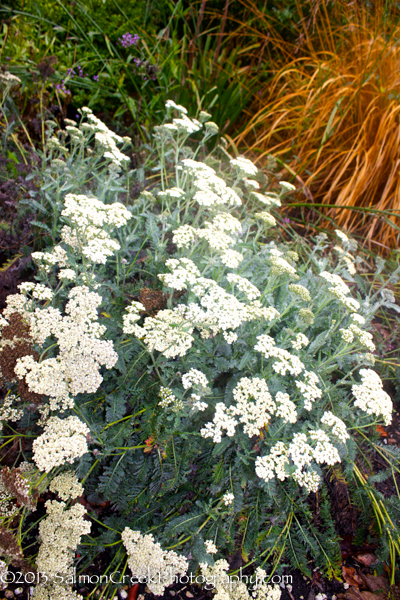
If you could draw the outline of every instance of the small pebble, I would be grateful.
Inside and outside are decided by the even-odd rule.
[[[300,596],[300,600],[304,600],[304,596]]]
[[[15,589],[14,592],[15,595],[21,595],[24,591],[25,590],[21,587],[19,587]]]
[[[5,593],[5,597],[8,598],[14,598],[14,594],[13,591],[9,590],[6,590]]]
[[[337,600],[337,596],[336,595],[332,595],[332,600]]]
[[[128,597],[128,593],[124,590],[123,589],[120,593],[121,599],[124,600]]]
[[[348,583],[344,583],[343,586],[343,587],[345,590],[349,589],[350,585]]]
[[[194,595],[189,591],[186,592],[186,597],[190,598],[194,598]]]
[[[176,594],[176,592],[172,590],[168,593],[170,593],[170,595],[175,596]]]
[[[287,584],[286,587],[287,591],[290,593],[292,592],[292,588],[293,589],[291,584]]]

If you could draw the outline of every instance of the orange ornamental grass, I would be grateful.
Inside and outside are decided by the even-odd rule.
[[[243,132],[235,140],[236,144],[258,154],[258,163],[269,153],[281,158],[304,182],[308,197],[312,197],[313,203],[332,206],[323,212],[340,227],[362,237],[368,247],[386,253],[399,246],[400,232],[400,27],[394,23],[394,15],[388,15],[383,5],[376,3],[373,11],[363,3],[336,1],[330,4],[320,0],[314,7],[314,22],[302,20],[301,44],[288,60],[288,45],[284,49],[286,58],[285,64],[273,70],[273,76],[253,105],[253,116]],[[271,36],[277,49],[282,42]]]

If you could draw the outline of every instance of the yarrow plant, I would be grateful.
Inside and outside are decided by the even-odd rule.
[[[310,574],[308,563],[311,556],[320,571],[332,576],[340,571],[340,546],[330,513],[325,483],[330,469],[340,467],[351,478],[357,454],[356,432],[391,422],[392,403],[374,366],[374,343],[368,329],[378,307],[393,302],[387,294],[362,294],[357,285],[357,264],[354,243],[342,235],[333,255],[320,236],[300,254],[294,246],[280,242],[274,214],[284,195],[293,192],[292,184],[281,181],[278,188],[264,190],[265,180],[253,162],[243,157],[231,159],[220,144],[208,155],[205,143],[218,133],[207,112],[190,119],[185,108],[168,100],[166,122],[155,129],[152,162],[161,180],[131,205],[120,203],[135,172],[128,172],[129,156],[122,153],[124,139],[112,133],[88,108],[81,109],[82,123],[70,125],[71,150],[49,128],[44,175],[57,198],[51,225],[53,244],[31,255],[37,266],[36,282],[22,283],[19,294],[9,296],[0,323],[2,331],[0,369],[7,396],[1,411],[2,419],[30,433],[29,466],[22,478],[27,481],[26,496],[36,496],[47,488],[60,499],[46,502],[47,517],[39,525],[40,548],[35,565],[50,576],[35,592],[37,600],[59,594],[80,598],[69,587],[56,591],[56,572],[69,573],[77,545],[87,564],[107,546],[110,571],[129,570],[133,578],[148,577],[149,590],[160,596],[175,577],[192,573],[214,580],[215,598],[279,599],[280,590],[269,585],[267,572],[257,569],[259,582],[251,589],[225,581],[230,565],[224,558],[240,550],[244,562],[262,562],[275,555]],[[13,517],[24,515],[5,476],[3,521],[16,541]],[[311,522],[307,496],[318,491],[322,525]],[[94,168],[96,186],[86,176]],[[72,179],[72,171],[80,178],[82,189]]]

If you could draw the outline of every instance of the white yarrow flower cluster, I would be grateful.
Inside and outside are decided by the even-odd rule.
[[[370,369],[360,369],[359,373],[361,377],[361,385],[352,385],[352,392],[356,400],[354,405],[370,415],[374,414],[379,417],[383,417],[385,425],[389,425],[392,420],[393,405],[390,397],[383,389],[383,384],[381,379],[377,373]]]
[[[304,408],[309,411],[313,410],[312,409],[313,402],[317,399],[322,397],[322,390],[318,387],[319,379],[315,373],[307,371],[303,372],[304,381],[297,381],[296,379],[295,385],[300,391],[304,399]]]
[[[307,346],[310,342],[308,338],[304,334],[300,333],[298,334],[297,334],[295,339],[291,341],[291,343],[292,347],[296,350],[301,350],[302,348]]]
[[[91,393],[97,391],[103,380],[99,370],[103,364],[108,370],[114,366],[118,358],[111,341],[98,339],[105,331],[105,327],[98,324],[97,309],[103,299],[96,292],[90,292],[86,286],[75,286],[69,293],[69,300],[65,307],[66,315],[63,316],[59,310],[52,307],[38,308],[26,315],[32,337],[36,343],[42,346],[50,335],[56,338],[59,352],[56,358],[45,358],[38,363],[31,354],[18,359],[14,371],[19,379],[24,378],[30,390],[38,394],[50,396],[50,410],[65,410],[74,406],[73,397],[80,393]]]
[[[33,451],[33,459],[40,471],[50,472],[54,467],[64,465],[66,462],[71,463],[76,459],[84,455],[88,450],[87,441],[86,437],[90,432],[89,428],[76,416],[71,416],[65,419],[61,419],[55,416],[48,419],[44,428],[44,432],[34,440],[32,447]]]
[[[164,284],[167,287],[178,290],[182,290],[187,289],[187,285],[194,285],[198,277],[200,277],[200,272],[194,262],[186,258],[181,258],[179,259],[168,259],[165,264],[173,272],[170,274],[159,274],[158,277]]]
[[[236,167],[240,175],[245,176],[255,176],[258,172],[258,168],[248,159],[244,157],[240,156],[240,157],[234,159],[230,159],[230,164],[235,167]]]
[[[248,300],[254,300],[260,296],[261,296],[261,292],[246,278],[241,277],[234,273],[228,273],[227,278],[228,282],[234,284],[239,290],[245,294]]]
[[[350,436],[347,431],[346,425],[340,418],[336,416],[330,411],[326,411],[321,419],[321,423],[326,425],[331,428],[332,434],[337,437],[340,441],[344,443]]]
[[[121,203],[105,204],[94,197],[90,197],[80,194],[68,194],[64,200],[64,208],[61,215],[69,220],[71,226],[64,226],[61,231],[61,235],[64,242],[93,262],[104,264],[109,256],[113,255],[120,247],[119,243],[112,239],[105,229],[121,228],[131,218],[131,214]]]
[[[219,559],[212,565],[205,563],[200,563],[201,574],[205,582],[209,582],[213,585],[215,594],[214,596],[215,600],[280,600],[281,592],[279,585],[270,586],[267,582],[267,576],[265,571],[258,567],[255,572],[255,584],[250,594],[244,582],[237,579],[233,579],[228,575],[229,567],[229,563],[223,559]]]
[[[200,371],[196,369],[192,368],[189,372],[182,376],[182,385],[185,390],[187,390],[191,387],[201,388],[206,389],[209,384],[207,377]]]
[[[46,582],[40,584],[34,589],[33,600],[54,600],[83,600],[81,596],[72,591],[66,584],[68,579],[73,580],[73,563],[76,550],[81,541],[81,536],[90,533],[91,523],[84,519],[85,509],[81,504],[77,503],[67,509],[65,502],[51,501],[45,503],[47,515],[39,524],[39,532],[41,543],[36,561],[37,570],[46,575]]]
[[[193,177],[193,184],[196,191],[193,198],[201,205],[207,207],[212,207],[224,204],[230,206],[240,206],[242,203],[240,198],[236,192],[227,186],[226,182],[215,174],[215,170],[203,163],[190,159],[184,159],[182,163],[185,171]]]
[[[222,498],[222,501],[225,506],[229,506],[233,504],[234,500],[234,494],[228,492],[224,494]]]
[[[256,350],[262,353],[267,358],[276,358],[279,360],[272,363],[272,367],[274,371],[284,376],[289,372],[292,375],[298,376],[304,369],[304,365],[297,356],[292,355],[287,351],[276,346],[273,338],[266,334],[264,334],[257,337],[258,342],[254,348]]]
[[[218,551],[218,549],[215,544],[212,540],[205,540],[204,545],[205,543],[206,551],[209,554],[216,554]]]
[[[77,498],[82,495],[84,491],[83,487],[77,478],[74,472],[68,471],[58,475],[51,481],[49,486],[49,490],[57,494],[64,501]]]
[[[153,594],[161,596],[169,585],[173,584],[176,576],[181,576],[186,574],[188,567],[188,563],[186,558],[177,554],[173,551],[164,551],[159,543],[155,542],[153,535],[143,535],[138,531],[134,531],[126,527],[121,535],[122,540],[128,554],[128,564],[133,576],[139,580],[147,581],[147,585],[149,589]]]
[[[214,442],[217,443],[221,441],[224,430],[230,438],[234,435],[236,426],[240,423],[244,425],[243,430],[250,438],[259,433],[261,429],[269,423],[276,409],[276,405],[269,391],[267,384],[264,379],[256,378],[241,378],[237,384],[233,391],[233,397],[236,402],[227,408],[223,403],[217,403],[215,414],[212,422],[207,423],[201,431],[201,435],[205,438],[212,437]]]

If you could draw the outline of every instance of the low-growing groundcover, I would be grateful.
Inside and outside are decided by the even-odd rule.
[[[294,187],[282,180],[279,192],[264,192],[265,178],[247,158],[230,158],[222,146],[208,154],[206,142],[219,130],[204,111],[195,119],[187,117],[186,109],[168,100],[166,122],[156,128],[151,159],[158,183],[131,204],[121,204],[134,180],[124,148],[130,141],[114,134],[88,108],[81,109],[79,122],[69,122],[65,131],[55,131],[55,123],[47,122],[47,143],[42,159],[40,193],[33,197],[49,247],[31,255],[38,268],[36,281],[20,284],[20,294],[10,295],[1,317],[0,370],[6,392],[1,409],[5,442],[20,448],[15,463],[1,470],[0,545],[3,572],[11,565],[24,572],[36,568],[40,575],[32,597],[37,600],[82,598],[71,586],[74,561],[79,545],[78,575],[105,550],[110,558],[104,575],[117,572],[146,580],[149,590],[160,597],[175,578],[190,574],[214,585],[216,600],[279,599],[280,587],[268,584],[268,576],[288,565],[310,576],[310,560],[327,577],[340,576],[341,555],[326,485],[332,467],[351,480],[357,467],[359,433],[391,422],[392,402],[374,368],[374,345],[368,327],[380,306],[395,307],[389,284],[396,280],[398,269],[378,291],[369,291],[358,273],[362,266],[355,243],[339,230],[334,254],[323,235],[297,252],[291,244],[279,243],[273,213]],[[380,558],[388,563],[399,548],[397,499],[388,501],[380,545]],[[229,558],[236,555],[256,573],[255,587],[228,581]],[[319,522],[315,524],[309,501],[310,494],[318,494]],[[45,515],[35,519],[36,500],[46,492]],[[116,587],[111,581],[102,597],[113,598]],[[386,449],[397,465],[399,451]]]

